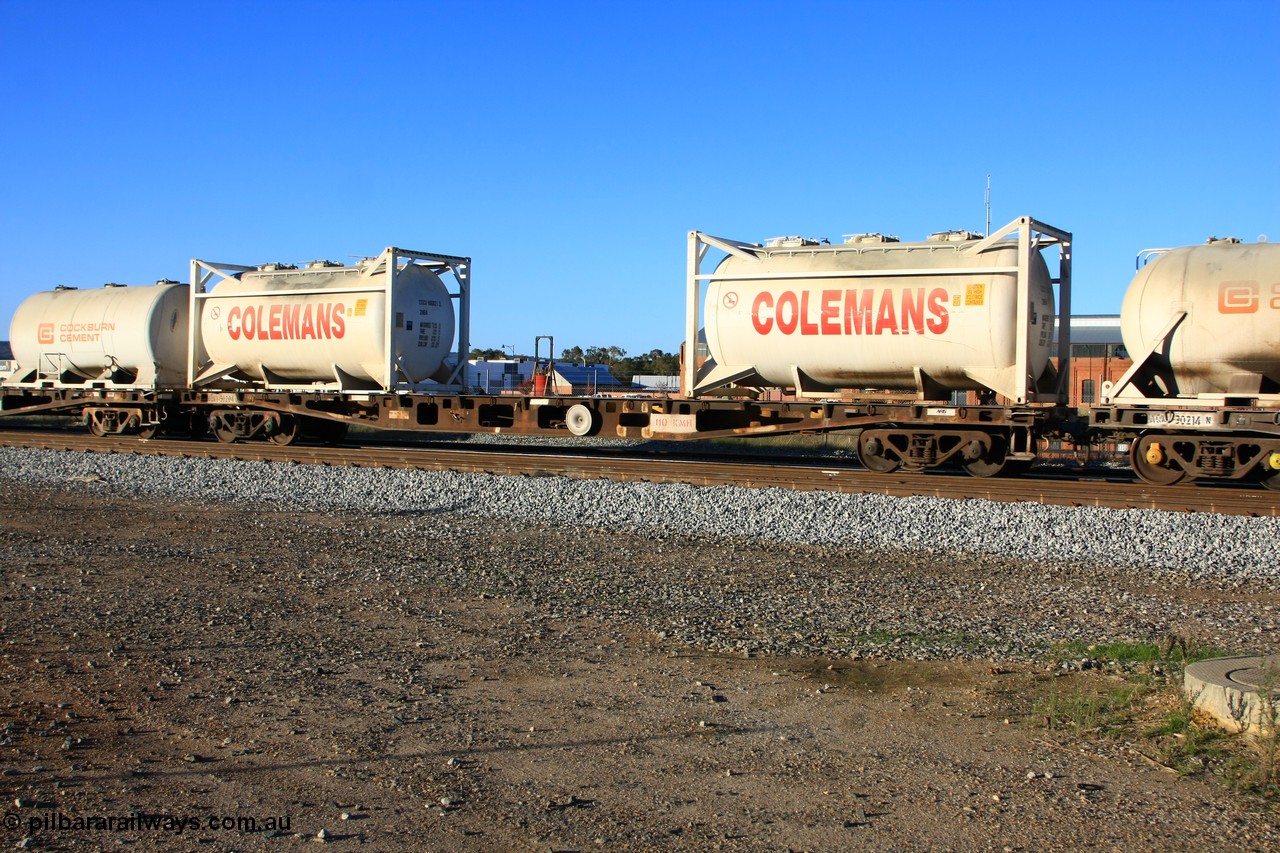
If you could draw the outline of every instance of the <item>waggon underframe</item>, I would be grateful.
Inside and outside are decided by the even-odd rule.
[[[245,391],[200,391],[124,392],[104,389],[21,388],[0,390],[0,417],[42,414],[82,415],[86,409],[124,408],[145,411],[144,423],[157,423],[177,412],[187,413],[238,410],[272,411],[378,429],[430,433],[482,433],[524,435],[598,436],[615,438],[682,440],[815,433],[862,429],[872,425],[892,425],[899,428],[986,430],[1032,429],[1043,433],[1046,421],[1067,418],[1068,410],[1042,407],[972,406],[940,406],[914,402],[847,403],[707,398],[696,400],[655,397],[635,398],[384,393],[352,394]]]

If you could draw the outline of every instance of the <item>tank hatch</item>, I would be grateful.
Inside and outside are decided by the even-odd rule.
[[[927,241],[937,243],[952,243],[973,241],[982,239],[983,235],[963,230],[953,230],[949,231],[937,232],[928,236]]]
[[[897,235],[888,235],[877,232],[872,233],[866,233],[848,234],[842,235],[845,239],[844,241],[846,245],[896,243],[901,242]]]
[[[798,236],[784,236],[767,239],[764,243],[764,246],[770,248],[794,248],[820,245],[820,240]]]

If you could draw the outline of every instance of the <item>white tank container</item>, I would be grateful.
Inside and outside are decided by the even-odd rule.
[[[439,277],[421,265],[408,265],[397,271],[393,288],[388,288],[385,269],[367,276],[368,261],[352,267],[319,262],[299,271],[271,265],[221,281],[202,302],[200,336],[212,365],[205,373],[236,371],[243,377],[276,385],[334,384],[343,388],[387,388],[400,383],[417,383],[434,376],[453,346],[455,319],[449,291]]]
[[[832,388],[919,389],[918,371],[945,390],[992,390],[1013,398],[1016,379],[1017,275],[983,272],[984,267],[1017,267],[1016,243],[1000,243],[979,254],[962,254],[978,241],[968,234],[946,235],[922,243],[881,242],[864,236],[842,246],[826,246],[792,237],[768,247],[759,264],[731,255],[718,266],[715,276],[778,276],[770,281],[710,281],[705,302],[705,331],[710,354],[719,365],[748,365],[769,384],[797,387],[807,381]],[[1055,312],[1050,275],[1042,255],[1033,252],[1029,285],[1031,336],[1026,373],[1039,377],[1049,360]],[[934,274],[931,270],[973,268],[973,274]]]
[[[1280,244],[1249,244],[1224,239],[1203,245],[1177,248],[1159,255],[1137,273],[1127,292],[1121,308],[1121,333],[1131,357],[1139,358],[1158,344],[1166,352],[1176,384],[1169,394],[1226,393],[1253,385],[1256,392],[1259,377],[1280,384]],[[1158,340],[1179,311],[1187,312],[1165,345]]]
[[[19,306],[11,322],[10,338],[15,359],[19,366],[9,381],[18,383],[53,378],[61,384],[76,385],[96,381],[123,386],[151,387],[181,385],[185,383],[189,304],[187,285],[163,281],[153,286],[109,285],[94,289],[61,288],[32,295]]]

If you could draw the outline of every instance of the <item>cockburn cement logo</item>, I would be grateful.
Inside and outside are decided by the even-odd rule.
[[[40,323],[37,327],[37,340],[40,345],[49,345],[57,343],[93,343],[98,341],[104,332],[115,332],[115,323],[83,323],[71,322],[62,324],[46,323]]]
[[[1258,312],[1265,297],[1267,307],[1272,310],[1280,310],[1280,283],[1271,285],[1270,294],[1265,294],[1257,281],[1229,281],[1218,284],[1218,312],[1224,314],[1245,314]]]

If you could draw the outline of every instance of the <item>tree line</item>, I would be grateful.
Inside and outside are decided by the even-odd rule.
[[[558,361],[579,364],[599,364],[607,366],[613,376],[622,382],[628,382],[636,375],[677,375],[679,371],[679,355],[654,349],[643,355],[628,356],[626,350],[616,346],[593,346],[585,348],[575,346],[563,349]],[[476,347],[470,351],[470,359],[500,359],[513,358],[512,354],[500,349],[493,348],[485,349]],[[529,358],[526,356],[513,356],[517,358]]]

